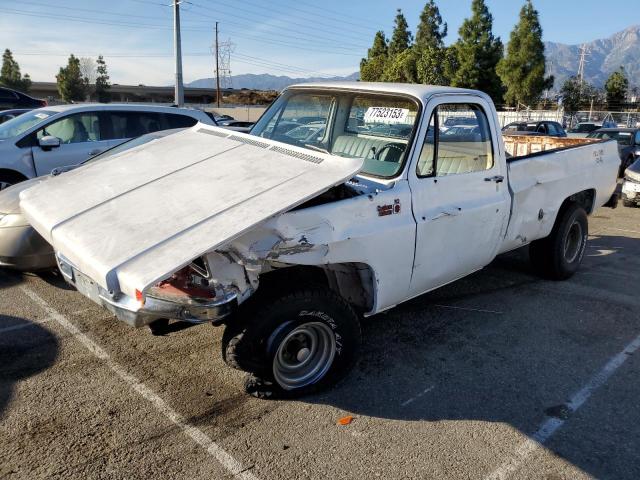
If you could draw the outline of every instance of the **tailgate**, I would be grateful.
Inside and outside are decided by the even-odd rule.
[[[200,126],[195,127],[87,165],[25,191],[21,198],[21,207],[33,226],[69,261],[107,290],[120,291],[134,297],[136,290],[143,291],[199,256],[235,238],[262,221],[289,209],[350,178],[360,170],[363,160],[332,156],[217,128]]]

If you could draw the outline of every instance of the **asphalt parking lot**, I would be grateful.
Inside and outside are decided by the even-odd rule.
[[[502,256],[481,272],[365,321],[362,360],[347,380],[329,392],[296,401],[265,401],[246,396],[241,390],[243,374],[225,367],[218,353],[222,329],[203,325],[158,338],[118,323],[114,318],[51,275],[24,275],[0,271],[0,478],[125,478],[218,479],[417,478],[472,478],[555,479],[595,478],[640,479],[640,209],[620,207],[616,210],[600,209],[590,220],[590,239],[582,269],[574,278],[562,284],[540,280],[530,270],[523,251]],[[349,425],[337,425],[337,420],[349,414],[355,418]]]

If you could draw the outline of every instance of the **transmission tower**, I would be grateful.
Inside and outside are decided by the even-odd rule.
[[[581,84],[584,82],[584,72],[585,66],[587,62],[586,58],[589,54],[588,48],[586,44],[583,44],[580,49],[580,56],[577,76]]]
[[[216,85],[223,89],[232,88],[231,70],[230,65],[231,59],[231,55],[235,48],[235,45],[229,40],[220,42],[218,39],[217,26],[216,24],[216,35],[214,41],[216,42],[212,46],[212,53],[214,57],[216,69],[215,76]]]

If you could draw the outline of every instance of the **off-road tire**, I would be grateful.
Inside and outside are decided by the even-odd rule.
[[[635,207],[635,202],[623,199],[623,201],[622,202],[624,207]]]
[[[531,242],[529,251],[531,263],[534,269],[545,278],[556,280],[565,280],[571,277],[578,269],[584,255],[588,233],[588,219],[585,210],[577,204],[570,204],[559,213],[549,237]],[[575,237],[579,237],[579,243],[575,248],[575,252],[567,260],[567,243],[570,233]],[[579,234],[574,233],[579,229]]]
[[[340,381],[349,371],[356,361],[361,341],[359,318],[349,303],[336,293],[325,287],[309,287],[290,292],[275,298],[264,297],[248,306],[248,310],[230,321],[223,335],[222,348],[223,359],[227,365],[250,373],[244,386],[247,393],[260,398],[290,398],[305,395],[328,387]],[[333,335],[335,342],[335,350],[331,362],[322,377],[307,385],[285,388],[276,379],[274,373],[276,353],[287,335],[297,328],[309,324],[318,324]]]

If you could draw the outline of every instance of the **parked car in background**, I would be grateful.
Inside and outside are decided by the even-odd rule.
[[[586,137],[590,133],[601,128],[602,128],[602,124],[591,122],[580,122],[573,128],[567,131],[569,137]]]
[[[624,180],[622,188],[622,195],[623,205],[629,207],[636,206],[640,206],[640,159],[637,159],[634,163],[627,168],[624,173]]]
[[[613,139],[617,141],[619,154],[621,161],[619,176],[623,177],[625,170],[640,157],[640,129],[626,128],[602,128],[587,135],[587,138],[601,139],[602,140]]]
[[[168,107],[122,104],[84,104],[56,106],[33,110],[0,125],[0,190],[10,185],[32,178],[48,174],[55,168],[82,163],[87,159],[127,140],[148,133],[169,129],[190,127],[199,122],[211,125],[215,123],[201,110]]]
[[[0,87],[0,110],[15,109],[20,109],[24,108],[31,109],[45,107],[48,105],[46,100],[37,99],[18,91],[4,87]]]
[[[254,122],[243,121],[239,121],[228,115],[218,115],[212,112],[203,112],[210,117],[213,121],[215,125],[235,131],[239,131],[244,133],[248,133],[252,126],[253,126]]]
[[[22,213],[19,206],[19,196],[21,192],[35,185],[49,180],[60,174],[64,174],[64,170],[58,170],[49,175],[31,179],[9,187],[0,192],[0,267],[29,271],[47,270],[56,268],[56,262],[53,249],[31,226]],[[150,133],[122,143],[83,163],[94,162],[153,141],[179,131],[179,129],[174,129]]]
[[[12,110],[8,110],[0,111],[0,124],[1,124],[33,109],[10,109]]]
[[[512,122],[502,128],[503,135],[542,135],[558,137],[566,137],[567,134],[562,126],[559,122],[544,120],[546,121],[528,122]]]

